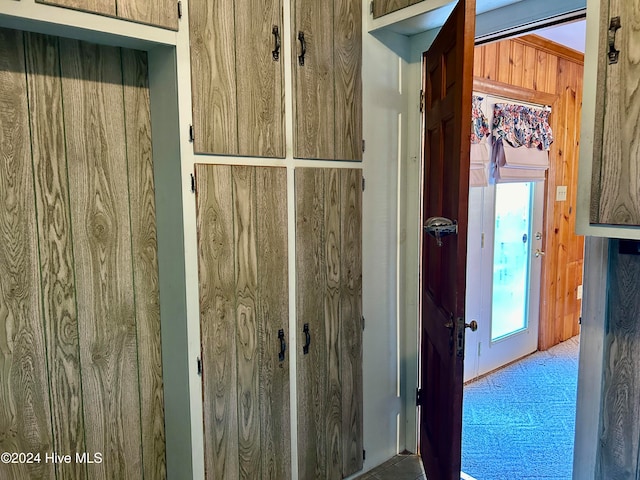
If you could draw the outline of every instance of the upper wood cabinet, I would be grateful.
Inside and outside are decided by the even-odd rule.
[[[590,223],[597,224],[640,226],[640,137],[637,132],[640,127],[640,99],[637,94],[640,63],[635,52],[640,48],[640,35],[637,31],[637,25],[640,20],[640,12],[627,2],[615,0],[602,0],[600,20],[600,46],[597,58],[597,83],[595,91],[595,118],[593,138],[592,182],[590,212]]]
[[[362,92],[361,69],[362,44],[361,21],[361,2],[357,0],[336,0],[325,2],[314,0],[295,0],[293,6],[292,41],[298,45],[293,49],[294,75],[294,156],[298,158],[349,160],[362,160]]]
[[[178,4],[177,0],[36,0],[36,2],[64,7],[116,17],[137,22],[156,26],[174,30],[178,30]]]
[[[373,17],[376,18],[390,13],[420,2],[424,0],[372,0],[372,9]]]
[[[283,65],[281,57],[282,5],[279,0],[264,1],[250,0],[189,0],[194,139],[194,152],[201,153],[283,158],[285,154],[284,129]]]
[[[361,3],[356,0],[335,0],[327,4],[318,0],[294,0],[292,4],[291,37],[293,72],[293,92],[286,92],[283,80],[282,41],[282,4],[280,0],[263,1],[251,0],[230,1],[190,0],[190,24],[194,149],[195,153],[285,158],[284,120],[285,116],[284,99],[290,94],[293,101],[293,151],[295,157],[309,159],[362,160]]]

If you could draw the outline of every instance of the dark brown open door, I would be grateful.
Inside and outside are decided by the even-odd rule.
[[[423,197],[423,221],[430,224],[430,234],[423,228],[422,267],[422,280],[421,373],[420,450],[428,480],[460,480],[463,373],[468,191],[472,81],[475,16],[475,0],[460,0],[425,56],[424,178]]]

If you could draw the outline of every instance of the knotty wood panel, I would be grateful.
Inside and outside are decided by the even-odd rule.
[[[104,463],[91,465],[88,469],[90,478],[126,478],[137,479],[142,477],[139,380],[137,357],[137,334],[135,314],[130,223],[128,197],[120,193],[127,184],[127,171],[121,61],[120,49],[60,39],[62,85],[68,165],[73,247],[76,264],[76,284],[78,307],[80,351],[85,420],[87,452],[102,452]]]
[[[282,5],[280,1],[248,0],[236,0],[235,5],[236,16],[235,21],[236,55],[239,60],[236,65],[237,85],[238,139],[238,151],[240,155],[285,158],[284,131],[283,56],[282,47],[277,62],[273,57],[275,38],[272,30],[274,26],[278,27],[281,38],[284,33],[281,17]]]
[[[528,89],[520,100],[552,105],[550,120],[555,140],[550,151],[550,164],[546,185],[545,216],[543,248],[547,255],[542,259],[542,273],[539,348],[544,350],[578,333],[579,329],[580,303],[576,298],[577,288],[582,282],[580,266],[583,258],[584,240],[574,234],[577,179],[577,169],[583,70],[582,55],[576,52],[534,35],[526,36],[476,47],[476,57],[483,59],[474,62],[474,75],[486,79],[496,79],[499,72],[510,71],[509,82],[512,87]],[[555,202],[556,187],[561,185],[568,186],[567,202]],[[516,88],[508,88],[503,95],[509,96],[518,95]],[[511,55],[505,57],[496,53],[500,49],[506,50],[508,44]]]
[[[178,12],[176,0],[117,0],[117,13],[119,17],[138,22],[163,27],[174,30],[178,30]]]
[[[605,351],[601,425],[597,456],[598,478],[636,478],[639,465],[639,454],[640,424],[637,420],[640,416],[640,378],[637,367],[637,360],[640,356],[640,325],[637,320],[637,313],[640,309],[640,290],[636,287],[640,281],[640,256],[619,253],[620,240],[612,240],[610,244],[608,273],[609,285],[607,304],[607,326],[605,340]]]
[[[291,460],[289,377],[289,358],[292,353],[289,349],[289,335],[287,239],[287,171],[282,168],[256,168],[256,201],[258,260],[258,289],[260,293],[257,304],[261,342],[260,379],[260,396],[262,472],[261,478],[265,480],[278,480],[291,478]],[[279,361],[280,343],[277,335],[280,328],[284,331],[286,347],[284,361]]]
[[[214,2],[207,0],[189,0],[189,16],[191,59],[193,118],[195,132],[194,149],[195,153],[217,153],[234,155],[238,153],[238,112],[236,102],[238,93],[236,89],[236,63],[234,17],[234,2],[230,0],[218,0]]]
[[[342,395],[343,476],[348,476],[362,469],[363,431],[362,348],[362,218],[362,172],[358,170],[348,170],[341,173],[341,244],[342,248],[341,263],[341,299],[342,339],[341,351]]]
[[[219,166],[195,165],[197,188],[196,202],[197,206],[200,312],[203,373],[203,396],[205,463],[206,477],[210,479],[239,479],[238,450],[238,409],[236,349],[235,289],[233,211],[231,166]]]
[[[294,156],[300,158],[335,159],[335,137],[334,112],[336,101],[334,91],[334,52],[332,48],[334,31],[334,2],[319,2],[312,0],[296,0],[294,7],[295,13],[292,28],[292,45],[297,45],[292,50],[294,70],[294,86],[295,90],[294,105]],[[306,52],[304,66],[299,65],[298,56],[301,52],[301,45],[298,39],[298,33],[303,31],[306,43]]]
[[[42,3],[86,11],[88,12],[97,13],[114,16],[116,15],[116,0],[36,0],[37,3]]]
[[[57,38],[33,34],[26,34],[27,69],[36,201],[44,315],[47,343],[47,360],[50,380],[51,412],[55,452],[74,454],[86,451],[85,443],[78,329],[69,203],[69,188],[67,179],[62,97]],[[58,466],[57,479],[85,478],[86,466],[76,462]]]
[[[0,164],[0,287],[0,452],[38,452],[43,456],[53,450],[49,404],[49,385],[46,367],[46,353],[38,260],[37,231],[30,143],[23,33],[0,28]],[[30,464],[12,464],[0,463],[0,477],[10,479],[54,479],[54,465],[43,462]]]
[[[359,0],[334,0],[334,32],[335,108],[334,116],[335,126],[335,158],[346,160],[362,160],[362,86],[361,75],[362,53],[362,17],[361,13],[362,5]]]
[[[638,161],[638,125],[640,121],[637,98],[639,63],[634,53],[638,46],[636,28],[640,15],[632,5],[616,0],[610,0],[607,14],[601,15],[600,28],[601,44],[606,45],[607,34],[611,17],[620,16],[623,27],[617,30],[615,44],[620,53],[618,63],[609,65],[606,60],[605,46],[601,46],[598,56],[598,71],[596,109],[596,118],[604,120],[595,123],[590,222],[597,224],[628,225],[633,226],[640,225],[640,173],[637,167]]]
[[[236,301],[237,367],[239,464],[241,478],[261,478],[260,465],[260,441],[259,368],[259,348],[261,340],[256,312],[257,293],[257,255],[255,197],[255,167],[232,167],[233,192],[235,272],[236,276]]]
[[[123,49],[122,54],[124,101],[129,189],[129,201],[131,224],[131,236],[137,333],[138,361],[140,390],[143,467],[145,478],[162,479],[166,478],[164,412],[160,326],[159,290],[155,197],[151,136],[151,124],[147,56],[145,52]]]

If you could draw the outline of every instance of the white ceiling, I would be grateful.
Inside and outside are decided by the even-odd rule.
[[[573,22],[546,28],[532,32],[538,35],[583,53],[585,52],[586,30],[586,24],[585,19]]]

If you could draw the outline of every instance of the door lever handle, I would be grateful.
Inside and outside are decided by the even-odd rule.
[[[540,250],[541,249],[536,249],[535,254],[534,252],[535,257],[539,258],[540,257],[545,255],[545,252]]]

